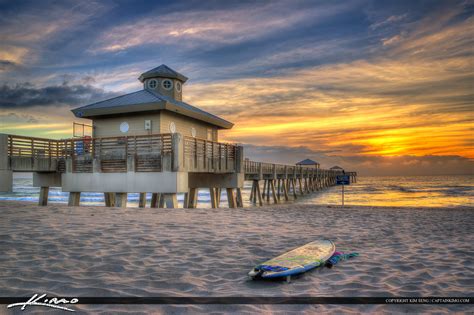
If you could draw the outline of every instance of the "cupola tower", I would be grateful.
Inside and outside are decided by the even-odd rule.
[[[182,101],[182,95],[183,85],[187,80],[188,78],[163,64],[146,72],[140,75],[139,79],[144,85],[144,89],[147,90],[158,93],[162,95],[171,97],[178,101]]]

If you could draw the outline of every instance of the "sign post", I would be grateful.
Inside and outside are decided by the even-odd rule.
[[[342,207],[344,207],[344,186],[346,185],[350,185],[350,179],[349,175],[342,174],[344,175],[337,175],[336,178],[336,185],[342,185]]]

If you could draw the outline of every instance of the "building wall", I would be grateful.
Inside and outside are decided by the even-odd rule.
[[[160,112],[148,113],[135,115],[131,114],[117,117],[99,118],[95,118],[93,121],[94,130],[93,135],[95,137],[106,137],[129,136],[153,134],[157,134],[160,133]],[[127,122],[129,126],[129,131],[123,134],[120,130],[120,126],[122,122]],[[152,128],[151,130],[145,130],[145,120],[151,120]]]
[[[192,130],[193,126],[196,130],[196,138],[206,139],[214,141],[218,141],[218,132],[216,127],[211,125],[189,117],[171,112],[166,111],[162,111],[161,117],[160,130],[161,133],[170,133],[170,123],[173,121],[176,127],[176,132],[181,134],[185,136],[192,136]],[[208,129],[210,129],[212,135],[212,139],[208,139]]]
[[[153,134],[166,133],[170,133],[170,125],[173,121],[176,128],[176,132],[186,136],[192,136],[192,128],[195,128],[197,138],[206,139],[214,141],[218,141],[218,131],[216,127],[201,121],[182,115],[167,111],[161,111],[156,113],[134,114],[130,114],[117,117],[97,118],[93,120],[94,132],[92,137],[108,137],[129,136]],[[120,126],[122,122],[127,122],[129,126],[129,131],[123,134],[120,130]],[[152,124],[151,131],[145,129],[145,120],[151,120]],[[208,129],[212,138],[208,139]]]

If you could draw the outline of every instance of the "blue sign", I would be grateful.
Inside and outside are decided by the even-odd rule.
[[[350,176],[348,175],[337,175],[336,178],[336,184],[339,185],[350,185]]]
[[[83,155],[84,153],[84,142],[82,141],[78,141],[76,142],[75,153],[78,155]]]

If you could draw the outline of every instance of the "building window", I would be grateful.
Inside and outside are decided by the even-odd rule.
[[[170,122],[169,126],[169,130],[171,133],[175,133],[176,131],[176,126],[174,122]]]
[[[120,125],[120,131],[123,133],[127,133],[129,129],[129,124],[126,122],[122,122]]]
[[[191,129],[191,133],[192,137],[194,137],[195,139],[196,135],[196,130],[193,126]]]
[[[165,80],[163,80],[162,83],[163,88],[167,90],[171,90],[173,86],[173,82],[171,80],[167,79]]]
[[[181,89],[182,87],[180,82],[176,82],[176,83],[175,87],[177,92],[181,92]]]
[[[158,85],[158,81],[155,79],[152,79],[148,80],[147,84],[148,88],[152,89],[156,89],[157,85]]]

